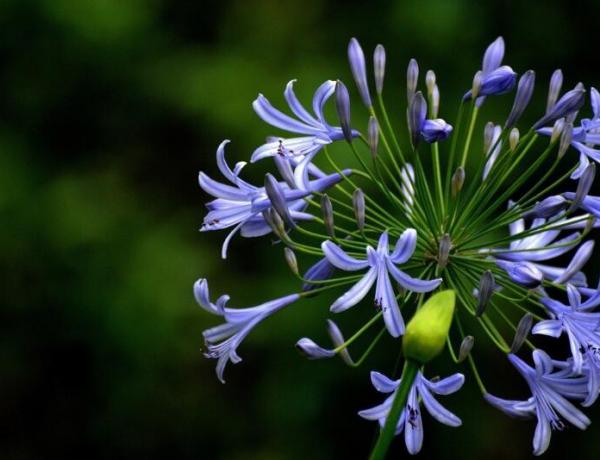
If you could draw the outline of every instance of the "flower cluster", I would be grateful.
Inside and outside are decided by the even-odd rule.
[[[218,169],[228,183],[219,182],[200,172],[200,187],[215,199],[209,202],[201,231],[230,229],[220,252],[225,259],[234,236],[257,237],[272,234],[299,283],[297,291],[249,308],[228,308],[229,295],[211,301],[206,278],[194,285],[195,299],[204,310],[223,318],[223,323],[205,331],[206,356],[217,360],[217,377],[223,382],[227,362],[239,363],[238,347],[253,329],[284,307],[327,291],[337,292],[329,310],[336,315],[357,306],[371,312],[371,319],[346,339],[336,323],[327,320],[332,348],[323,347],[308,337],[300,338],[295,345],[309,360],[339,356],[348,366],[362,366],[385,333],[397,339],[407,361],[396,381],[372,370],[371,380],[376,390],[389,395],[382,404],[359,412],[360,417],[377,421],[383,429],[372,458],[381,458],[387,448],[386,438],[402,434],[411,455],[420,451],[423,440],[421,404],[435,420],[456,428],[462,421],[433,397],[457,392],[466,380],[462,372],[439,380],[424,377],[432,359],[445,347],[448,358],[469,371],[486,401],[512,417],[537,419],[532,448],[536,456],[548,449],[552,431],[562,430],[567,423],[584,430],[591,422],[581,410],[594,403],[600,393],[600,287],[590,287],[583,271],[595,248],[590,236],[600,215],[600,196],[590,196],[600,155],[600,93],[590,88],[591,118],[578,118],[588,94],[582,83],[561,95],[563,75],[559,69],[550,78],[545,113],[531,114],[538,120],[521,135],[518,125],[534,94],[535,72],[529,69],[520,75],[503,62],[506,47],[501,36],[486,49],[481,67],[459,104],[454,126],[440,117],[440,93],[433,70],[427,71],[421,91],[419,66],[413,58],[408,64],[406,81],[406,130],[389,119],[383,97],[386,57],[384,46],[378,44],[373,55],[374,93],[369,83],[367,61],[358,40],[352,38],[348,47],[350,70],[369,121],[362,130],[352,123],[350,93],[341,80],[327,80],[315,90],[310,111],[294,93],[295,80],[288,82],[283,94],[289,110],[280,111],[261,93],[251,105],[259,117],[278,133],[256,148],[248,160],[274,162],[274,173],[266,174],[263,185],[253,185],[240,177],[246,162],[230,167],[225,159],[226,140],[219,145],[216,155]],[[508,400],[492,394],[477,366],[478,353],[488,357],[490,347],[473,347],[480,342],[495,347],[526,383],[531,393],[522,400]],[[487,98],[510,94],[515,89],[508,118],[481,123]],[[533,343],[541,335],[564,341],[569,357],[555,360]],[[371,342],[356,361],[349,353],[357,338],[370,338]],[[327,102],[335,106],[337,121],[325,119]],[[524,347],[531,348],[531,365],[521,353]],[[334,143],[345,144],[347,153],[331,148]],[[476,140],[480,128],[482,149]],[[300,262],[309,266],[302,272]]]

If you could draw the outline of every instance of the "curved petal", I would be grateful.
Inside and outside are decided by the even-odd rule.
[[[370,374],[371,381],[376,390],[383,393],[390,393],[396,390],[400,383],[400,380],[393,380],[381,373],[373,370]]]
[[[541,410],[538,410],[538,420],[535,431],[533,439],[533,454],[537,456],[541,455],[546,451],[549,446],[551,437],[551,430],[549,421],[544,415]]]
[[[405,327],[401,313],[385,265],[380,263],[378,266],[378,270],[376,292],[376,303],[379,304],[383,312],[383,316],[386,327],[392,337],[398,337],[404,333]]]
[[[356,271],[364,269],[369,266],[369,262],[366,260],[359,260],[350,256],[336,244],[330,241],[324,241],[321,245],[324,254],[328,261],[335,267],[345,271]]]
[[[442,280],[441,278],[430,280],[422,280],[411,277],[397,268],[391,260],[386,259],[386,264],[389,272],[398,283],[407,290],[420,293],[429,292],[437,288],[441,284]]]
[[[423,432],[422,419],[419,406],[417,399],[415,386],[413,386],[409,394],[406,410],[407,412],[404,426],[405,436],[405,441],[408,452],[413,455],[418,453],[421,449],[423,441]]]
[[[375,281],[377,274],[376,267],[372,267],[353,287],[335,301],[330,307],[330,311],[337,313],[344,311],[360,302],[366,295]]]
[[[403,232],[397,242],[393,252],[389,257],[391,261],[395,264],[399,265],[407,262],[412,256],[415,250],[417,241],[417,233],[415,229],[409,228]]]
[[[422,388],[420,392],[423,402],[429,414],[442,424],[453,427],[459,427],[462,423],[461,419],[445,408],[436,400],[426,388]]]
[[[465,378],[463,374],[459,373],[455,373],[455,374],[435,382],[429,381],[427,379],[425,385],[433,392],[440,395],[446,395],[451,394],[459,390],[465,382]]]
[[[320,125],[318,121],[307,111],[297,98],[293,89],[293,85],[298,80],[292,79],[294,80],[289,81],[284,92],[285,98],[290,108],[295,115],[299,118],[306,123],[315,127],[319,127]]]
[[[294,119],[275,108],[271,104],[261,93],[256,99],[252,104],[253,107],[258,116],[264,121],[272,126],[276,127],[285,131],[303,134],[318,134],[321,130],[307,124]]]

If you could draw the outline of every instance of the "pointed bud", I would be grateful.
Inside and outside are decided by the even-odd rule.
[[[512,109],[505,124],[505,128],[510,128],[515,125],[518,120],[522,115],[530,101],[533,93],[535,81],[535,73],[533,70],[529,70],[522,75],[519,81]]]
[[[296,188],[296,186],[293,171],[289,159],[283,156],[279,155],[275,155],[273,158],[278,171],[281,176],[285,181],[290,188]]]
[[[408,66],[407,71],[407,100],[409,104],[410,104],[415,94],[418,82],[419,68],[416,59],[411,59]]]
[[[510,353],[517,353],[520,349],[523,344],[526,340],[531,330],[533,322],[533,318],[531,314],[527,312],[521,319],[518,324],[512,344],[510,348]]]
[[[328,333],[333,343],[335,348],[342,346],[345,342],[343,335],[337,325],[331,320],[327,320],[328,326]],[[350,355],[347,347],[343,347],[338,353],[340,357],[347,365],[352,366],[355,364]]]
[[[284,256],[287,263],[289,267],[293,274],[298,275],[299,275],[299,273],[296,255],[292,249],[288,247],[284,247]]]
[[[540,119],[533,125],[533,129],[537,129],[545,125],[552,123],[560,118],[567,117],[576,112],[584,105],[585,99],[585,90],[581,84],[577,84],[575,88],[563,95],[547,114]]]
[[[563,127],[560,140],[558,152],[558,158],[562,158],[567,151],[570,146],[572,141],[573,129],[573,123],[566,123]]]
[[[353,193],[352,198],[353,207],[358,229],[362,231],[365,225],[365,197],[363,192],[360,188],[356,188]]]
[[[559,139],[561,135],[565,125],[565,119],[563,118],[559,118],[561,119],[556,120],[553,126],[550,142],[552,143]]]
[[[549,87],[547,102],[546,113],[547,115],[555,105],[561,90],[563,81],[563,75],[561,70],[557,68],[553,73],[550,80]]]
[[[465,179],[465,171],[463,167],[459,167],[455,172],[452,177],[451,185],[452,187],[452,197],[455,198],[462,189]]]
[[[474,345],[474,337],[470,335],[467,335],[463,340],[461,343],[459,351],[458,360],[459,363],[464,361],[465,360],[466,360],[472,349]]]
[[[452,245],[449,234],[445,233],[442,237],[439,242],[438,258],[437,259],[439,268],[443,268],[447,266],[449,255]]]
[[[327,233],[331,238],[335,238],[334,222],[333,209],[331,201],[327,194],[324,194],[321,199],[321,207],[323,215],[324,223]]]
[[[382,94],[384,81],[386,58],[386,53],[384,47],[380,44],[378,44],[375,49],[374,54],[374,73],[376,90],[378,94]]]
[[[350,122],[350,102],[348,90],[342,82],[338,80],[336,84],[335,93],[336,108],[340,123],[345,139],[348,143],[352,143],[352,132]]]
[[[514,153],[518,145],[520,138],[520,133],[518,129],[519,128],[513,128],[510,133],[509,136],[509,143],[510,151]]]
[[[348,57],[353,77],[358,89],[364,105],[369,109],[372,105],[367,82],[365,57],[362,48],[356,39],[352,38],[349,43],[348,48]]]
[[[277,237],[283,241],[285,241],[289,239],[285,230],[285,225],[283,221],[277,212],[274,209],[270,208],[262,212],[263,217],[273,232]]]
[[[418,143],[422,127],[425,121],[427,112],[427,104],[421,92],[419,91],[414,94],[411,101],[408,114],[408,125],[411,136],[413,146],[416,147]]]
[[[488,154],[491,150],[494,139],[495,130],[495,126],[493,122],[487,122],[484,129],[484,134],[483,149],[485,154]]]
[[[377,121],[375,117],[371,116],[369,119],[368,128],[368,142],[371,153],[373,158],[377,157],[378,150],[379,130],[379,126]]]
[[[430,110],[431,114],[431,118],[437,118],[437,117],[439,113],[440,97],[439,87],[436,84],[433,88],[430,98],[431,100],[431,108]]]
[[[414,315],[407,325],[402,342],[404,355],[406,358],[413,359],[421,363],[426,363],[430,361],[442,351],[445,346],[449,330],[453,317],[455,305],[455,294],[453,290],[445,290],[432,295]]]
[[[482,73],[483,72],[479,71],[474,75],[471,92],[471,96],[474,100],[475,99],[477,98],[481,90],[482,82]]]
[[[574,198],[567,212],[573,212],[581,205],[588,194],[594,181],[596,169],[596,163],[590,163],[586,168],[579,179],[577,187]]]
[[[476,316],[479,317],[483,314],[494,292],[495,286],[495,279],[493,273],[489,270],[485,271],[480,279],[478,298],[478,304],[476,308]]]
[[[290,214],[284,194],[280,185],[274,177],[268,172],[265,177],[265,190],[271,204],[271,206],[276,212],[290,227],[295,228],[295,224]]]
[[[425,78],[428,95],[430,98],[436,85],[436,76],[434,72],[435,71],[429,70],[426,72],[426,76]]]

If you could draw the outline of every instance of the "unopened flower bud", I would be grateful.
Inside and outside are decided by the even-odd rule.
[[[455,198],[462,189],[465,179],[465,171],[463,167],[459,167],[455,172],[452,177],[451,185],[452,191],[452,197]]]
[[[434,294],[417,310],[412,318],[407,325],[402,343],[404,356],[409,359],[413,359],[421,363],[426,363],[430,361],[444,349],[450,326],[453,318],[455,303],[455,294],[453,290],[446,290]]]
[[[295,228],[295,224],[290,214],[287,203],[285,199],[284,194],[279,183],[270,173],[267,173],[265,177],[265,184],[264,184],[266,193],[270,201],[272,207],[276,212],[290,227]]]
[[[345,341],[343,336],[341,332],[336,323],[331,320],[327,320],[328,326],[328,333],[330,337],[335,348],[337,348],[343,345]],[[355,364],[351,357],[347,347],[343,347],[338,353],[340,357],[347,365],[352,366]]]
[[[514,128],[510,131],[509,138],[509,145],[511,152],[515,152],[516,149],[518,145],[520,138],[520,133],[518,129],[519,128]]]
[[[558,153],[558,158],[562,158],[570,146],[572,141],[573,129],[573,124],[569,122],[565,124],[562,130],[559,146]]]
[[[437,85],[434,85],[430,98],[431,100],[431,109],[430,107],[431,118],[437,118],[439,112],[440,98],[440,94],[439,89]]]
[[[372,105],[367,82],[365,57],[362,49],[356,38],[352,38],[349,43],[348,48],[348,57],[352,74],[364,104],[369,109]]]
[[[375,117],[371,116],[368,123],[368,142],[371,153],[374,159],[377,157],[378,150],[379,132],[379,126],[377,121]]]
[[[478,298],[478,303],[475,314],[478,318],[483,314],[494,292],[495,286],[495,279],[493,273],[489,270],[485,271],[480,279]]]
[[[289,159],[280,155],[274,155],[273,158],[278,171],[281,176],[285,181],[292,189],[296,187],[293,170],[290,163]]]
[[[567,212],[575,211],[582,203],[587,196],[590,190],[594,180],[596,171],[596,163],[590,163],[586,168],[579,179],[577,187],[574,198]]]
[[[365,225],[365,197],[363,192],[360,188],[356,188],[353,193],[352,198],[353,207],[358,229],[362,231]]]
[[[277,212],[274,209],[270,208],[262,212],[262,215],[269,226],[275,235],[283,241],[288,240],[287,234],[285,229],[285,225],[283,221]]]
[[[321,207],[323,215],[324,223],[327,233],[331,238],[335,238],[334,220],[333,213],[333,209],[331,201],[328,195],[324,194],[321,199]]]
[[[519,81],[512,109],[506,121],[505,128],[509,128],[514,126],[525,110],[530,100],[533,93],[535,81],[535,73],[533,70],[529,70],[522,75]]]
[[[336,108],[342,130],[346,141],[352,144],[352,131],[350,123],[350,102],[348,90],[342,82],[338,80],[336,84],[335,93]]]
[[[410,104],[415,94],[418,82],[419,68],[416,59],[411,59],[408,66],[407,71],[407,100],[409,104]]]
[[[548,113],[541,118],[533,125],[533,129],[537,129],[545,125],[552,123],[560,118],[568,117],[573,113],[578,111],[583,105],[585,101],[585,90],[582,84],[578,84],[575,88],[569,91],[562,96],[550,110]]]
[[[477,98],[481,89],[482,83],[482,73],[483,72],[479,71],[474,75],[471,92],[471,96],[474,100],[475,99]]]
[[[474,337],[470,335],[467,335],[462,341],[459,349],[458,360],[459,363],[464,361],[465,360],[466,360],[472,349],[474,345]]]
[[[299,273],[298,267],[297,260],[295,253],[291,248],[285,246],[284,251],[284,256],[287,263],[289,267],[293,274],[298,275]]]
[[[437,259],[439,268],[443,268],[446,267],[449,258],[449,254],[452,247],[452,243],[448,234],[444,234],[439,242],[438,257]]]
[[[374,73],[376,90],[378,94],[382,94],[384,81],[386,58],[386,53],[384,48],[380,43],[375,48],[373,61],[374,65]]]
[[[527,312],[521,319],[518,324],[512,344],[510,348],[510,352],[514,354],[518,352],[521,347],[526,340],[531,330],[533,322],[533,318],[531,314]]]
[[[425,142],[429,143],[433,143],[447,139],[450,135],[452,133],[453,127],[444,120],[439,118],[437,119],[429,119],[425,120],[422,126],[420,134]]]
[[[563,118],[559,118],[561,119],[556,120],[553,126],[550,140],[551,142],[552,143],[558,140],[561,135],[565,125],[565,119]]]
[[[490,153],[494,139],[495,130],[495,126],[493,122],[489,122],[485,124],[484,133],[483,150],[485,154]]]
[[[425,82],[426,80],[426,85],[428,93],[428,96],[431,97],[433,90],[436,85],[436,76],[433,70],[428,70],[426,73]]]
[[[419,91],[414,94],[410,103],[408,111],[408,125],[411,136],[413,146],[417,146],[421,133],[421,129],[426,118],[427,112],[427,104],[421,92]]]
[[[563,196],[559,195],[555,195],[547,198],[537,203],[530,212],[524,213],[523,217],[528,218],[526,217],[549,218],[554,216],[558,213],[564,210],[567,206],[567,200]]]
[[[555,105],[561,90],[563,81],[563,75],[561,70],[557,68],[553,73],[550,80],[549,87],[547,102],[546,113],[547,115]]]

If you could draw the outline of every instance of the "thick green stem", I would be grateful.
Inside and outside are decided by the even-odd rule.
[[[402,374],[400,386],[397,388],[393,402],[387,417],[386,421],[375,446],[370,456],[370,460],[380,460],[384,459],[395,434],[396,427],[402,411],[406,404],[410,390],[418,373],[419,365],[416,361],[410,360],[406,360]]]

